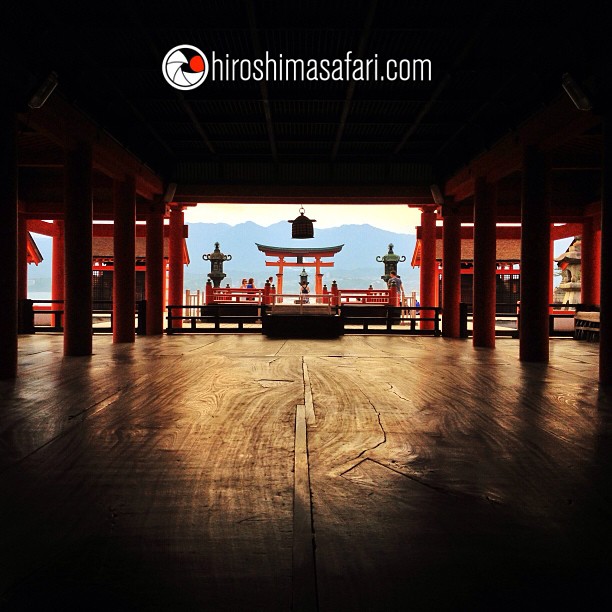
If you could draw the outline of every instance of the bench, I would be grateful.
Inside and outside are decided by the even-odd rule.
[[[591,341],[598,341],[600,333],[600,312],[582,311],[577,311],[574,317],[574,338],[577,339]]]

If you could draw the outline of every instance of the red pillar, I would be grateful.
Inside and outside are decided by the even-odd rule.
[[[135,208],[135,179],[132,175],[121,181],[115,181],[114,186],[114,261],[113,284],[113,343],[135,342],[135,223],[136,219]]]
[[[461,290],[461,225],[459,216],[450,201],[443,209],[443,268],[442,272],[443,278],[442,285],[443,299],[442,336],[454,338],[460,338],[460,312]]]
[[[54,220],[54,226],[55,232],[52,241],[52,300],[64,300],[64,224],[63,220]]]
[[[495,348],[496,281],[496,204],[494,187],[486,182],[485,177],[480,177],[475,181],[474,198],[474,264],[473,287],[473,347]]]
[[[28,268],[27,258],[28,236],[27,220],[24,215],[18,215],[18,300],[27,299],[28,289],[27,290]]]
[[[17,374],[17,334],[18,328],[17,305],[17,240],[18,230],[17,163],[16,114],[0,106],[0,212],[2,221],[0,225],[0,260],[3,266],[2,289],[0,293],[0,356],[0,379],[14,378]]]
[[[521,215],[522,230],[521,235],[521,295],[520,318],[520,359],[524,361],[539,362],[548,362],[549,356],[549,287],[551,271],[550,250],[550,241],[551,237],[549,207],[548,180],[549,171],[543,154],[534,147],[530,146],[525,149],[523,163]]]
[[[601,273],[601,230],[599,229],[595,231],[594,238],[594,253],[595,251],[594,259],[596,267],[596,271],[594,273],[595,278],[594,295],[593,294],[594,304],[600,305],[600,291],[602,274]]]
[[[92,223],[93,218],[92,197],[92,157],[91,146],[81,142],[77,147],[67,152],[65,170],[65,311],[64,354],[68,356],[92,355]]]
[[[583,224],[581,248],[581,303],[593,305],[599,304],[600,262],[599,236],[595,229],[594,219],[590,217],[584,220]]]
[[[183,232],[184,222],[184,214],[181,206],[173,205],[170,214],[169,243],[169,305],[179,305],[183,304],[183,287],[184,269],[183,244],[184,236]],[[182,327],[182,319],[178,319],[173,322],[173,327]],[[177,310],[173,312],[173,316],[179,316],[180,312]]]
[[[420,280],[420,302],[421,306],[436,306],[436,286],[438,279],[438,274],[436,258],[436,207],[427,207],[422,209],[421,220],[421,257]],[[420,329],[433,329],[434,325],[433,321],[420,322]],[[429,310],[423,310],[421,307],[421,316],[426,317],[433,317],[434,312]]]
[[[550,243],[549,251],[550,271],[550,276],[548,285],[549,287],[549,304],[552,304],[554,301],[554,285],[553,268],[554,264],[553,263],[555,256],[554,245],[554,241],[551,236]],[[551,309],[549,306],[549,314]]]
[[[153,212],[147,215],[146,226],[146,274],[145,278],[147,307],[147,335],[159,335],[163,334],[164,310],[164,290],[165,268],[163,248],[164,244],[164,219],[163,212]]]
[[[602,193],[601,208],[601,252],[600,269],[607,271],[612,270],[612,119],[609,114],[604,116],[603,125]],[[600,287],[600,315],[601,319],[600,336],[599,383],[604,386],[612,386],[612,323],[612,284],[608,275],[601,274]]]

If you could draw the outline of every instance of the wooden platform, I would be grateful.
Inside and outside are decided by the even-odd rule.
[[[497,350],[476,350],[467,342],[425,337],[346,336],[336,340],[277,340],[253,335],[141,337],[134,345],[112,345],[110,337],[94,336],[94,357],[63,358],[61,336],[20,337],[20,378],[14,383],[0,382],[0,610],[305,610],[338,611],[568,609],[609,609],[612,538],[612,399],[597,390],[597,345],[568,340],[552,341],[550,366],[519,363],[517,340],[499,340]]]

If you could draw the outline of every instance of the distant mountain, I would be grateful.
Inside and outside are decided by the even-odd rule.
[[[238,285],[243,277],[254,277],[257,286],[261,286],[267,277],[276,274],[276,268],[265,266],[265,255],[257,249],[256,243],[273,246],[318,247],[344,245],[342,250],[334,258],[334,267],[325,269],[324,281],[329,287],[334,279],[342,288],[362,288],[371,284],[375,287],[383,287],[384,283],[379,277],[384,274],[384,265],[376,262],[376,257],[387,253],[389,243],[394,243],[394,253],[406,256],[407,261],[398,265],[406,290],[418,287],[418,269],[414,270],[408,265],[414,251],[415,235],[390,232],[367,225],[343,225],[337,228],[321,229],[315,228],[315,239],[291,240],[291,226],[285,222],[280,222],[265,228],[249,221],[238,225],[195,223],[189,225],[188,246],[191,262],[185,272],[185,287],[194,282],[193,288],[199,288],[206,282],[207,274],[210,270],[210,263],[202,260],[202,254],[213,252],[214,243],[218,241],[222,252],[233,255],[231,261],[225,263],[224,270],[227,275],[225,282],[233,286]],[[292,281],[297,285],[300,268],[285,269],[285,289],[289,288]],[[314,270],[306,268],[312,282]]]
[[[325,269],[324,281],[329,287],[334,279],[342,288],[364,288],[371,284],[379,288],[385,286],[379,276],[384,274],[383,264],[376,262],[376,257],[387,253],[389,243],[394,243],[394,253],[406,256],[407,261],[399,264],[399,271],[407,291],[418,289],[418,269],[412,269],[410,263],[415,244],[415,235],[390,232],[367,225],[350,224],[328,229],[320,229],[315,226],[315,238],[304,240],[291,240],[291,226],[286,222],[280,222],[265,228],[250,221],[239,225],[196,223],[189,224],[189,237],[187,243],[191,261],[185,270],[185,288],[194,290],[204,288],[211,263],[202,260],[202,255],[214,251],[214,243],[218,241],[223,252],[232,255],[231,261],[225,263],[226,283],[236,287],[244,277],[254,277],[258,287],[264,284],[266,278],[276,273],[276,268],[265,266],[265,255],[257,249],[256,243],[274,246],[329,246],[344,245],[342,251],[334,257],[334,267]],[[34,239],[43,256],[43,261],[37,266],[29,266],[28,273],[30,290],[46,291],[50,285],[52,241],[50,237],[34,234]],[[300,267],[285,270],[285,289],[290,290],[291,284],[298,283]],[[312,283],[314,270],[306,268]]]

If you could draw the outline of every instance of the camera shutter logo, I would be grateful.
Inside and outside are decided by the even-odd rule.
[[[190,45],[180,45],[171,49],[166,55],[162,64],[162,72],[167,82],[173,87],[180,90],[190,90],[199,86],[207,77],[209,66],[207,58],[201,50],[194,46]]]

